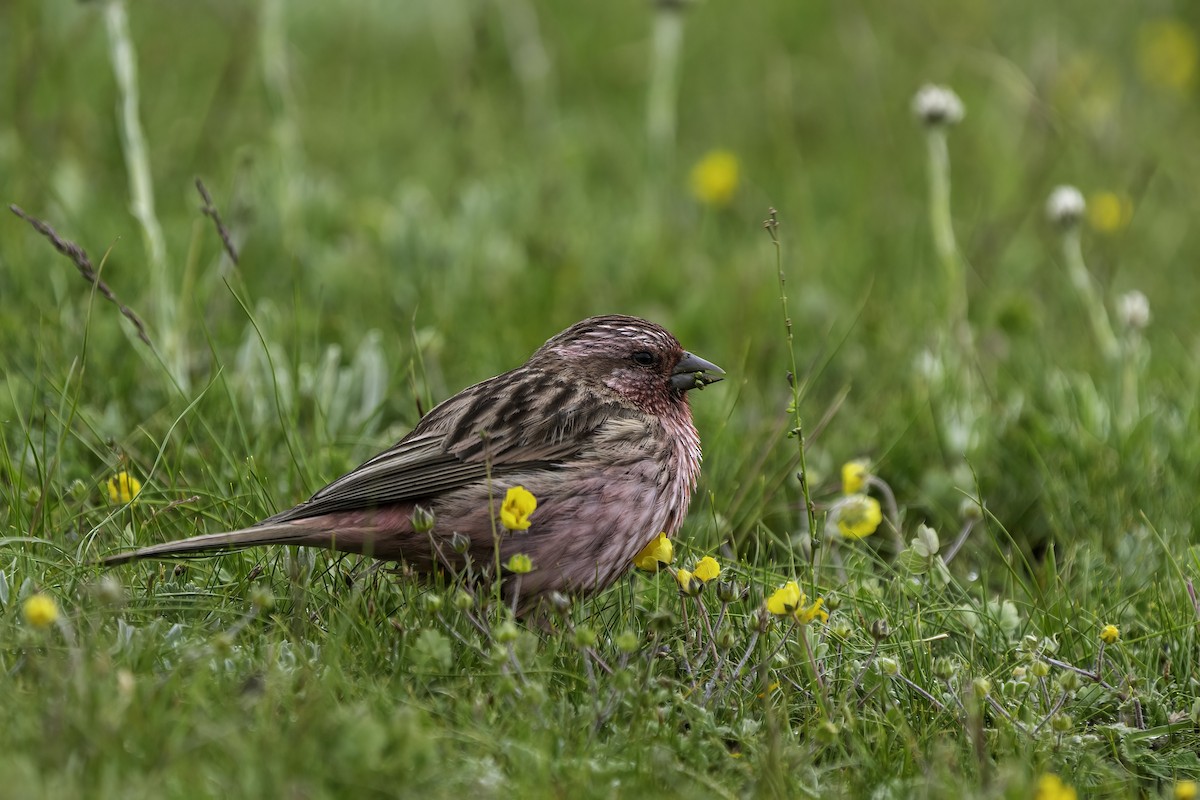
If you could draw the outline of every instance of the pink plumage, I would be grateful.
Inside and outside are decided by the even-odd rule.
[[[109,556],[106,563],[267,544],[314,546],[405,562],[420,572],[460,568],[467,557],[479,568],[493,564],[497,530],[502,562],[518,552],[530,556],[534,569],[520,580],[521,606],[527,608],[546,592],[591,593],[604,589],[630,569],[632,557],[659,532],[675,533],[683,522],[700,471],[701,451],[687,396],[689,390],[721,379],[720,368],[686,351],[666,329],[642,319],[615,315],[585,319],[547,341],[524,365],[463,390],[436,407],[402,440],[316,493],[311,499],[244,530],[200,536]],[[500,526],[498,510],[508,488],[521,485],[534,494],[538,504],[527,531],[507,531]],[[432,515],[433,529],[417,533],[412,520],[418,507]],[[466,537],[466,554],[457,553],[450,543],[455,532]]]

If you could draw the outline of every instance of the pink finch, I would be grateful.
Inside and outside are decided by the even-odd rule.
[[[684,350],[666,329],[639,318],[613,315],[585,319],[550,339],[522,366],[468,388],[438,405],[396,444],[317,492],[311,499],[243,530],[203,535],[106,557],[106,564],[210,550],[277,544],[321,547],[407,563],[420,572],[461,569],[467,557],[479,568],[494,565],[497,540],[502,564],[518,553],[529,557],[533,568],[508,585],[510,592],[518,586],[525,609],[547,592],[594,593],[610,585],[630,568],[633,557],[661,531],[674,534],[683,522],[701,466],[700,439],[692,421],[687,391],[722,379],[722,369]],[[511,505],[504,501],[513,487],[524,487],[537,501],[531,513],[526,494],[517,491]]]

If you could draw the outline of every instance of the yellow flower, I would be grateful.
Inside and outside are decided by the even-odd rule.
[[[1059,777],[1053,774],[1044,774],[1038,779],[1035,795],[1035,800],[1076,800],[1077,796],[1075,789],[1063,783]]]
[[[121,471],[111,478],[106,483],[110,501],[114,504],[129,504],[137,497],[141,490],[141,484],[138,479],[130,475],[125,471]]]
[[[660,568],[673,563],[673,546],[671,540],[661,531],[657,536],[646,545],[633,559],[634,566],[644,571],[657,572]]]
[[[796,581],[789,581],[777,590],[766,600],[767,611],[775,615],[787,615],[793,613],[803,602],[804,596]]]
[[[500,511],[501,523],[507,530],[527,530],[531,524],[529,517],[536,509],[537,503],[535,496],[522,486],[515,486],[508,489]]]
[[[869,463],[864,459],[858,459],[844,463],[841,470],[842,480],[842,489],[844,494],[851,495],[861,492],[865,485],[869,476]]]
[[[1175,800],[1196,800],[1198,793],[1198,786],[1195,780],[1181,780],[1176,783],[1174,787],[1173,794]]]
[[[1138,32],[1137,44],[1139,68],[1143,79],[1149,84],[1181,92],[1186,91],[1192,85],[1196,72],[1198,60],[1198,49],[1196,35],[1188,25],[1176,19],[1159,19],[1142,24]]]
[[[801,605],[796,610],[795,617],[800,624],[806,625],[819,618],[821,622],[827,622],[829,617],[828,613],[822,608],[824,602],[823,598],[817,598],[812,604],[804,605],[804,601],[806,598],[802,595]]]
[[[1103,643],[1111,645],[1119,641],[1120,635],[1118,627],[1112,624],[1108,624],[1103,626],[1100,632],[1099,637]]]
[[[712,150],[693,166],[690,175],[690,184],[693,195],[701,202],[707,205],[719,207],[729,206],[738,188],[740,167],[737,157],[731,152],[724,150]]]
[[[706,583],[717,578],[720,573],[721,568],[716,559],[710,556],[705,556],[696,565],[693,574],[696,578]]]
[[[682,591],[686,594],[691,594],[692,585],[694,574],[686,569],[678,569],[675,575],[677,581]]]
[[[26,623],[36,628],[47,628],[56,622],[59,616],[59,609],[54,599],[45,593],[35,593],[26,599],[22,607],[22,613]]]
[[[828,620],[828,614],[822,607],[824,602],[822,598],[818,598],[811,604],[807,604],[807,596],[800,589],[796,581],[789,581],[773,593],[766,601],[766,607],[769,613],[781,616],[793,615],[798,623],[806,625],[818,618],[823,622]]]
[[[1089,196],[1086,207],[1087,218],[1092,228],[1101,233],[1108,234],[1116,233],[1126,227],[1131,220],[1133,212],[1132,201],[1126,196],[1107,191],[1101,191]]]
[[[518,553],[511,556],[505,567],[511,572],[520,575],[526,574],[532,571],[533,567],[532,560],[528,555],[522,553]]]
[[[882,511],[879,501],[866,495],[856,494],[847,497],[837,506],[837,527],[843,538],[859,540],[874,533],[882,521]]]

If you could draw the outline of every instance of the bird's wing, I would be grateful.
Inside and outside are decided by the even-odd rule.
[[[625,416],[629,410],[617,402],[599,400],[591,389],[538,372],[515,370],[464,390],[432,410],[415,429],[396,444],[317,492],[311,499],[259,523],[264,524],[307,518],[337,511],[361,510],[392,504],[418,501],[479,481],[517,471],[554,467],[585,449],[596,429],[613,417]]]

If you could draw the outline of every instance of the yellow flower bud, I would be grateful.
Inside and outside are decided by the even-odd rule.
[[[522,553],[518,553],[511,556],[507,562],[506,567],[509,571],[519,575],[527,574],[532,571],[533,567],[531,558],[527,555]]]
[[[683,594],[690,596],[696,596],[702,591],[704,584],[695,577],[694,573],[685,569],[679,569],[675,576],[678,583]]]

